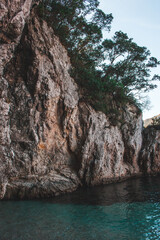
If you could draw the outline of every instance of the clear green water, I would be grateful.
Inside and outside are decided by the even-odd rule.
[[[128,180],[122,183],[112,184],[105,186],[87,189],[82,189],[74,193],[59,197],[52,200],[30,201],[0,201],[0,240],[84,240],[148,240],[152,239],[156,240],[160,239],[160,177],[153,177],[151,178],[144,178]]]

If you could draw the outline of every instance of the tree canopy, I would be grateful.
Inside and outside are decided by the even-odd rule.
[[[114,82],[122,87],[125,95],[129,95],[131,93],[138,91],[138,92],[142,91],[146,92],[151,89],[153,89],[157,86],[152,82],[155,80],[160,80],[160,76],[155,75],[151,78],[151,69],[158,66],[160,63],[156,58],[150,56],[150,51],[145,47],[141,47],[136,44],[133,39],[128,37],[127,34],[122,32],[123,31],[119,31],[115,33],[112,39],[105,39],[102,43],[105,55],[105,59],[107,59],[107,63],[103,63],[103,70],[105,74],[105,77],[112,79]]]
[[[85,97],[97,108],[106,112],[107,110],[106,105],[109,105],[112,100],[116,101],[117,103],[124,104],[129,101],[136,102],[136,92],[148,91],[155,88],[157,84],[153,84],[153,80],[160,80],[160,76],[158,75],[151,76],[151,69],[158,66],[160,63],[156,58],[152,57],[150,51],[145,47],[138,46],[127,34],[120,31],[115,33],[112,39],[103,39],[103,31],[109,31],[111,27],[111,23],[113,18],[112,14],[105,14],[102,10],[98,8],[99,4],[99,0],[43,0],[39,6],[38,12],[41,17],[45,19],[59,37],[62,43],[67,49],[70,56],[73,68],[72,67],[71,74],[85,92]]]

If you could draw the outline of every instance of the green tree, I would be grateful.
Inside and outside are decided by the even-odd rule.
[[[47,21],[49,25],[53,28],[55,32],[59,37],[62,43],[67,48],[73,67],[72,74],[77,82],[84,88],[88,90],[92,88],[92,92],[88,91],[90,95],[95,95],[94,92],[95,92],[100,79],[99,76],[99,71],[97,71],[97,68],[104,59],[101,43],[103,38],[102,30],[104,29],[108,31],[110,30],[112,19],[113,19],[112,14],[106,14],[98,8],[99,4],[99,0],[43,0],[39,6],[39,15]]]
[[[113,106],[112,102],[118,102],[122,105],[129,101],[138,104],[136,100],[136,92],[147,91],[156,87],[153,83],[154,80],[160,80],[160,76],[158,75],[151,76],[151,69],[158,66],[160,63],[156,58],[150,56],[150,52],[147,48],[138,46],[135,42],[124,33],[122,31],[116,32],[112,39],[107,39],[103,40],[103,31],[105,30],[109,31],[111,27],[112,18],[112,14],[106,14],[98,8],[99,4],[99,0],[42,0],[41,4],[39,5],[38,12],[41,18],[45,19],[59,37],[62,43],[67,48],[72,64],[71,74],[77,82],[82,88],[85,97],[98,109],[107,112],[107,106]]]
[[[114,83],[116,85],[121,89],[125,96],[132,96],[136,91],[140,92],[145,92],[155,88],[157,86],[152,82],[155,80],[160,80],[160,76],[155,75],[151,78],[151,68],[157,67],[160,63],[156,58],[150,56],[150,51],[145,47],[141,47],[136,44],[133,39],[128,37],[126,33],[120,32],[116,32],[113,38],[104,40],[102,44],[107,62],[107,63],[103,64],[103,70],[105,74],[104,79],[109,77]]]
[[[105,14],[102,10],[98,9],[99,4],[99,0],[42,0],[40,6],[41,10],[41,14],[53,28],[55,32],[60,38],[63,43],[67,46],[68,50],[72,51],[75,49],[79,49],[82,51],[89,43],[96,44],[102,39],[102,29],[109,30],[111,22],[113,18],[111,14]]]

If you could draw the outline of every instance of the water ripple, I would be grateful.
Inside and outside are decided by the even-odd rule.
[[[141,179],[134,179],[121,183],[87,189],[81,189],[75,193],[55,198],[51,200],[31,201],[0,201],[0,240],[117,240],[156,240],[160,239],[160,188],[159,183],[160,177],[151,178]]]

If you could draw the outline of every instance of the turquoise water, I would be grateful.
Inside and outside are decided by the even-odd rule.
[[[129,180],[121,183],[87,189],[81,189],[77,192],[56,198],[52,200],[30,201],[0,201],[0,240],[84,240],[117,240],[141,240],[160,239],[160,177],[153,177],[151,178],[142,178]]]

